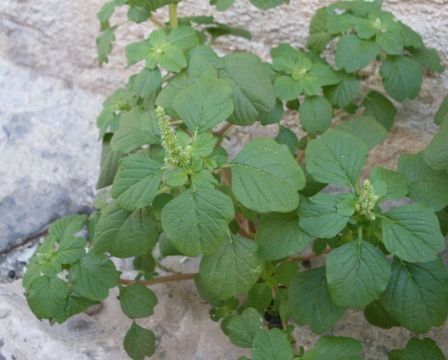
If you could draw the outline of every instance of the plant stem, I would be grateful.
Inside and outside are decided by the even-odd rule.
[[[171,3],[173,4],[169,4],[169,19],[171,28],[174,28],[178,26],[177,11],[177,3]]]
[[[120,278],[119,283],[123,285],[127,285],[138,284],[146,286],[162,283],[172,282],[176,282],[186,280],[192,280],[198,274],[196,273],[187,273],[185,274],[178,274],[162,276],[158,277],[148,280],[137,280],[121,279]]]
[[[311,260],[320,256],[322,256],[330,252],[331,250],[330,248],[326,248],[321,254],[317,254],[313,253],[309,255],[305,256],[293,256],[289,257],[287,261],[290,262],[300,262],[307,261]]]
[[[151,16],[149,19],[150,21],[158,27],[163,29],[164,28],[166,27],[164,23],[159,19],[157,17]]]
[[[225,125],[215,132],[214,131],[214,135],[222,137],[233,127],[233,124],[229,123],[225,124]]]

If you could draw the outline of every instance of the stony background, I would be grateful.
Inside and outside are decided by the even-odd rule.
[[[98,29],[95,15],[104,0],[71,1],[67,0],[0,0],[0,282],[7,282],[6,276],[13,278],[32,250],[25,247],[13,252],[9,250],[31,235],[43,229],[49,221],[68,213],[83,211],[91,205],[98,171],[99,151],[95,122],[103,100],[114,88],[123,84],[133,69],[125,69],[123,45],[144,37],[150,29],[149,25],[123,25],[117,33],[117,44],[107,66],[99,67],[96,57],[95,40]],[[39,359],[125,359],[119,345],[123,330],[128,324],[119,312],[112,295],[103,311],[92,317],[83,315],[62,326],[50,327],[33,319],[25,305],[20,284],[16,283],[0,286],[0,360],[14,358],[18,360]],[[161,344],[156,359],[234,360],[242,352],[230,346],[215,324],[208,320],[207,306],[200,301],[190,283],[157,288],[163,304],[157,307],[158,315],[147,322],[159,333]],[[220,51],[248,50],[266,58],[271,47],[284,40],[303,47],[309,20],[315,9],[330,2],[326,0],[292,0],[290,4],[265,12],[258,11],[245,0],[239,0],[226,14],[215,14],[219,20],[248,28],[253,34],[253,42],[231,38],[217,41]],[[406,151],[417,151],[426,145],[433,130],[432,117],[448,89],[448,73],[427,78],[419,98],[401,105],[398,125],[384,145],[375,150],[371,160],[393,166],[399,153]],[[446,65],[448,61],[448,0],[385,0],[385,6],[423,35],[426,43],[438,50]],[[359,314],[349,313],[333,330],[338,334],[354,335],[364,341],[367,359],[384,359],[387,350],[404,344],[408,335],[405,330],[396,330],[389,334],[367,326]],[[236,131],[235,140],[228,145],[236,149],[251,136],[272,135],[275,129],[257,126],[245,132]],[[179,12],[186,15],[207,13],[210,9],[206,0],[184,0]],[[446,329],[438,329],[434,334],[448,355],[448,337]],[[301,343],[307,346],[316,340],[305,328],[301,334]],[[118,12],[113,21],[124,21],[124,12]]]

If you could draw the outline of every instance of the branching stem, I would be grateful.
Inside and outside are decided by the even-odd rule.
[[[186,280],[192,280],[198,274],[196,273],[188,273],[184,274],[177,274],[162,276],[147,280],[140,280],[120,279],[119,282],[120,284],[125,285],[139,284],[141,285],[148,286],[161,283],[176,282]]]

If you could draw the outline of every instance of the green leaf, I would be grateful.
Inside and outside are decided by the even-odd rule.
[[[344,68],[346,72],[351,73],[362,69],[375,60],[379,53],[379,49],[374,41],[365,40],[361,40],[354,35],[344,35],[339,41],[337,46],[335,59],[337,66]]]
[[[361,240],[355,240],[336,249],[330,252],[327,258],[327,265],[326,269],[328,285],[330,292],[335,303],[340,306],[349,306],[357,309],[361,309],[377,298],[386,289],[391,273],[391,267],[386,258],[380,250],[369,243]]]
[[[31,264],[36,265],[36,278],[42,274],[55,275],[60,271],[60,265],[66,265],[74,263],[80,259],[85,255],[86,242],[84,238],[75,236],[78,233],[84,228],[86,221],[86,215],[71,215],[58,220],[54,222],[49,226],[48,235],[42,243],[37,249],[31,260]],[[45,271],[48,269],[52,270],[49,272]]]
[[[294,356],[292,347],[288,339],[287,335],[278,329],[270,329],[272,330],[258,332],[254,339],[252,346],[252,360],[292,360]]]
[[[280,76],[275,80],[274,85],[276,95],[283,101],[288,101],[297,99],[301,95],[303,91],[303,84],[299,81],[295,80],[288,76]],[[317,96],[319,93],[317,90]]]
[[[375,326],[387,329],[400,325],[386,310],[380,301],[376,300],[370,304],[366,307],[364,313],[365,317],[369,323]]]
[[[331,238],[335,236],[344,229],[355,211],[355,201],[351,194],[339,194],[339,195],[324,193],[321,192],[302,202],[299,209],[299,224],[305,231],[314,237]]]
[[[344,73],[340,74],[341,80],[338,84],[331,86],[326,87],[324,90],[326,98],[330,101],[330,103],[339,107],[339,108],[343,108],[347,106],[355,100],[360,96],[360,82],[356,76],[349,74]]]
[[[263,125],[268,125],[276,123],[278,123],[282,120],[284,113],[283,102],[277,99],[274,109],[267,113],[262,113],[258,119],[259,122]]]
[[[355,119],[345,121],[336,127],[337,130],[349,133],[355,136],[362,141],[371,149],[380,144],[385,140],[388,134],[386,130],[380,123],[376,121],[374,117],[368,116],[362,116]]]
[[[111,195],[122,208],[131,211],[145,207],[151,204],[157,193],[161,181],[162,171],[162,165],[143,154],[136,154],[126,158],[120,165],[112,186]]]
[[[250,0],[251,3],[258,8],[262,10],[267,10],[286,3],[289,3],[289,0]]]
[[[232,162],[232,189],[236,197],[241,204],[247,208],[261,213],[273,211],[278,212],[289,212],[297,208],[299,202],[298,191],[304,187],[305,183],[305,177],[303,171],[297,163],[286,146],[278,144],[273,139],[265,139],[259,138],[248,143]]]
[[[199,275],[202,283],[207,290],[215,297],[221,299],[227,299],[231,297],[248,291],[257,281],[262,271],[263,266],[263,262],[257,255],[257,247],[254,242],[236,235],[234,235],[212,255],[204,256],[201,261]]]
[[[196,191],[191,190],[186,190],[172,200],[162,209],[161,220],[164,231],[167,236],[176,248],[184,254],[190,256],[195,256],[201,254],[211,254],[228,238],[228,225],[234,216],[233,204],[230,198],[226,195],[218,190],[206,188],[201,188]]]
[[[376,120],[388,130],[392,128],[395,118],[397,111],[392,102],[380,93],[373,90],[368,93],[364,99],[362,105],[365,108],[364,115],[369,115],[373,116]]]
[[[287,145],[290,151],[293,156],[297,153],[299,142],[296,135],[293,131],[288,128],[281,126],[279,126],[279,131],[277,136],[275,139],[276,143]]]
[[[132,65],[141,61],[145,59],[151,52],[152,48],[147,39],[142,41],[134,43],[132,43],[126,46],[125,50],[126,56],[128,63],[128,65]],[[149,68],[154,69],[157,64],[153,61]]]
[[[130,91],[134,94],[139,96],[143,98],[147,98],[156,92],[160,88],[161,84],[161,75],[160,70],[156,68],[152,70],[147,68],[143,68],[139,73],[130,77],[129,81],[129,85]]]
[[[192,27],[188,26],[181,25],[172,29],[169,34],[168,37],[169,42],[174,46],[175,46],[182,50],[194,48],[198,43],[198,39],[195,31]]]
[[[403,53],[404,41],[400,35],[399,31],[390,31],[382,32],[380,31],[376,37],[376,42],[379,47],[383,51],[388,55],[400,55]]]
[[[401,261],[396,258],[393,263],[392,268],[392,274],[387,288],[381,297],[381,302],[386,310],[395,319],[403,326],[414,332],[424,333],[430,330],[432,326],[441,326],[444,322],[448,314],[448,307],[446,306],[448,299],[448,272],[441,260],[426,263],[412,264]]]
[[[337,306],[331,298],[327,285],[324,268],[317,268],[299,273],[291,282],[289,288],[289,303],[291,315],[294,321],[300,325],[308,325],[315,333],[321,333],[331,328],[338,319],[344,314],[346,309]]]
[[[443,353],[437,345],[435,341],[429,338],[419,339],[414,337],[409,340],[402,354],[401,360],[444,360],[446,359]]]
[[[27,289],[26,294],[27,301],[30,308],[34,314],[38,319],[47,319],[61,323],[66,320],[65,307],[69,291],[67,285],[64,281],[57,277],[39,276],[30,283]]]
[[[150,14],[150,11],[147,5],[149,3],[145,3],[144,6],[142,6],[130,5],[127,14],[128,19],[136,23],[140,23],[145,21],[149,18]]]
[[[148,112],[135,108],[128,112],[122,115],[120,119],[120,124],[118,129],[112,138],[111,145],[113,151],[127,154],[144,145],[153,144],[160,144],[160,132],[154,111]]]
[[[417,202],[427,206],[435,211],[441,210],[448,205],[448,192],[445,191],[448,186],[448,174],[443,171],[438,171],[429,167],[424,160],[424,153],[418,153],[416,154],[405,154],[400,157],[398,165],[398,171],[406,176],[409,182],[409,192],[408,197]]]
[[[195,137],[193,138],[191,146],[192,146],[193,152],[193,153],[198,155],[202,157],[205,157],[210,156],[213,152],[218,141],[216,137],[209,133],[204,133],[206,134],[199,134]]]
[[[126,2],[122,0],[113,0],[104,4],[100,10],[97,14],[97,18],[101,23],[105,23],[109,21],[112,16],[114,12],[116,7],[124,4]]]
[[[253,340],[258,332],[262,330],[264,321],[261,315],[255,309],[251,308],[247,308],[240,314],[231,317],[226,321],[222,323],[223,330],[225,334],[229,337],[230,341],[235,345],[244,348],[251,348]]]
[[[122,209],[113,202],[103,212],[95,228],[94,249],[97,253],[108,252],[116,257],[124,258],[134,256],[143,255],[150,251],[155,244],[159,233],[158,226],[154,218],[147,209],[142,209],[131,212]]]
[[[164,180],[167,185],[171,187],[178,187],[182,186],[187,183],[188,179],[188,176],[184,169],[180,168],[172,168],[174,169],[169,169],[165,172],[164,176]]]
[[[69,276],[75,291],[81,295],[89,299],[99,301],[105,299],[108,295],[109,289],[115,287],[118,283],[119,274],[111,260],[104,256],[91,253],[84,257],[83,257],[79,263],[72,266],[69,271]]]
[[[400,22],[401,28],[401,37],[402,35],[404,41],[404,45],[407,47],[415,48],[416,49],[424,47],[423,41],[421,36],[417,33],[410,27]]]
[[[380,72],[385,90],[391,97],[400,102],[406,99],[413,99],[417,97],[421,87],[423,79],[423,71],[420,64],[408,57],[404,56],[389,56],[383,63],[380,69]]]
[[[416,49],[412,51],[414,59],[422,65],[432,71],[436,72],[441,73],[445,70],[445,66],[442,63],[441,59],[438,54],[436,50],[431,48],[419,48],[421,49]]]
[[[229,119],[230,122],[241,125],[247,125],[252,123],[258,119],[261,114],[269,112],[274,109],[275,103],[275,95],[268,68],[263,64],[257,56],[245,53],[226,55],[223,59],[223,69],[218,72],[221,79],[227,80],[233,89],[234,111],[232,115]]]
[[[257,282],[248,292],[247,297],[242,307],[243,308],[253,308],[259,312],[259,313],[264,314],[267,308],[271,305],[273,298],[272,287],[265,282]]]
[[[226,81],[217,79],[201,79],[193,85],[188,87],[181,91],[175,98],[173,102],[174,109],[185,123],[189,129],[195,132],[201,132],[209,130],[228,118],[232,113],[234,109],[232,93],[232,88],[228,85]]]
[[[444,238],[440,230],[440,226],[436,215],[428,208],[419,204],[410,204],[387,211],[382,218],[382,229],[383,243],[388,251],[406,261],[411,262],[424,262],[434,260],[439,252],[443,250],[445,246]]]
[[[114,133],[118,126],[119,120],[121,116],[135,106],[138,99],[139,98],[132,94],[126,89],[120,88],[114,92],[105,100],[103,104],[103,108],[100,114],[97,119],[97,126],[100,130],[100,136],[102,137],[107,136],[107,133]]]
[[[231,7],[235,1],[236,0],[210,0],[210,4],[215,6],[218,11],[224,11]]]
[[[108,62],[108,57],[112,51],[113,47],[113,42],[116,40],[114,30],[115,32],[116,27],[110,27],[101,32],[99,36],[96,38],[96,42],[98,55],[98,59],[101,65]]]
[[[354,339],[347,337],[337,336],[339,337],[331,336],[322,336],[318,341],[314,347],[313,351],[316,355],[316,359],[329,360],[362,360],[362,350],[363,352],[362,344],[358,341]],[[307,358],[303,359],[306,360]]]
[[[168,35],[164,30],[153,31],[150,35],[149,38],[140,42],[130,44],[126,48],[126,55],[129,66],[145,59],[146,65],[149,69],[154,69],[158,64],[169,71],[177,73],[187,66],[187,60],[183,51],[197,45],[198,41],[195,31],[190,26],[180,26],[172,30]]]
[[[406,197],[408,190],[408,186],[406,177],[400,173],[395,171],[380,167],[374,167],[372,170],[369,178],[372,184],[374,191],[374,193],[384,199],[400,199]]]
[[[101,152],[100,169],[100,174],[97,181],[96,188],[98,190],[111,185],[118,169],[119,164],[119,160],[121,155],[116,152],[112,150],[111,142],[112,134],[106,134],[103,139]]]
[[[151,357],[154,353],[155,349],[155,336],[153,332],[140,326],[134,322],[133,322],[124,339],[124,348],[129,357],[134,360],[143,360],[147,357]]]
[[[119,298],[122,311],[131,319],[148,317],[152,315],[155,307],[157,303],[157,298],[153,292],[146,287],[139,284],[134,284],[129,286],[120,288],[120,293]]]
[[[320,96],[316,96],[312,97],[306,97],[304,101],[299,108],[300,118],[301,123],[304,130],[309,133],[314,135],[319,134],[324,132],[330,127],[333,113],[331,104],[324,97]]]
[[[72,236],[68,237],[64,237],[59,244],[58,249],[53,258],[53,261],[60,264],[71,264],[82,258],[85,254],[86,241],[83,238]]]
[[[278,260],[301,252],[307,248],[313,239],[313,237],[305,232],[299,225],[297,214],[278,214],[274,213],[264,215],[261,219],[257,227],[256,238],[256,242],[258,246],[258,252],[261,257],[266,260]]]
[[[85,224],[86,220],[86,215],[80,215],[74,214],[76,215],[67,216],[52,223],[49,227],[48,231],[49,235],[53,235],[60,241],[66,238],[69,238],[80,232],[83,228]]]
[[[323,135],[318,139],[312,140],[308,145],[306,151],[306,168],[313,178],[318,182],[345,185],[351,186],[355,184],[359,177],[363,166],[366,160],[368,149],[364,142],[352,135],[343,131],[331,130]]]
[[[217,22],[212,22],[213,26],[207,27],[205,29],[212,37],[213,41],[219,37],[226,36],[233,36],[243,38],[249,40],[253,39],[252,38],[251,32],[241,27],[236,27],[230,26],[226,24]]]
[[[444,121],[441,125],[438,131],[434,136],[431,142],[427,147],[424,152],[424,159],[427,164],[433,169],[438,170],[448,169],[448,121]]]
[[[434,120],[436,124],[440,125],[444,123],[444,122],[448,122],[448,95],[447,95],[442,102],[435,116],[435,118]]]

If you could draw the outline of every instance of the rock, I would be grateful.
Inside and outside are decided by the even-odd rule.
[[[94,193],[94,188],[99,166],[99,147],[95,125],[96,116],[100,110],[102,97],[83,90],[64,81],[41,75],[32,70],[19,67],[0,58],[0,96],[2,103],[0,115],[0,176],[2,183],[0,190],[0,253],[19,242],[25,238],[41,230],[52,220],[69,213],[86,211],[92,204]]]
[[[127,358],[122,348],[122,340],[131,322],[122,313],[114,291],[103,303],[102,310],[93,315],[81,314],[70,319],[64,324],[51,326],[46,322],[37,320],[29,309],[23,296],[20,281],[6,285],[0,285],[0,351],[0,358],[11,359],[13,355],[19,360],[38,359],[57,360],[63,358],[78,360],[121,360]],[[151,318],[137,320],[140,325],[153,330],[157,339],[157,349],[153,359],[162,360],[234,360],[243,355],[249,356],[250,352],[232,345],[220,329],[219,324],[211,321],[208,313],[209,307],[198,295],[192,282],[162,284],[151,287],[160,299]],[[386,330],[370,326],[359,311],[348,311],[326,335],[349,336],[358,339],[363,343],[365,360],[387,359],[387,353],[393,349],[402,348],[412,335],[408,330],[400,328]],[[320,337],[305,326],[295,329],[295,336],[298,345],[310,349]],[[444,327],[435,329],[426,335],[436,340],[444,353],[448,355],[448,333]]]
[[[148,34],[152,24],[146,22],[138,25],[128,24],[119,27],[117,31],[117,41],[108,65],[99,68],[96,54],[95,39],[100,29],[95,14],[107,0],[91,0],[80,6],[75,2],[67,0],[43,0],[39,1],[23,0],[3,0],[0,4],[0,55],[17,64],[37,69],[41,72],[71,82],[76,85],[105,95],[125,82],[129,74],[136,72],[135,68],[125,69],[124,47],[129,43],[140,40]],[[332,2],[334,0],[320,0],[294,1],[268,11],[261,11],[252,6],[248,0],[239,0],[226,12],[219,12],[209,5],[207,0],[185,0],[180,3],[179,13],[181,16],[213,14],[217,20],[235,26],[241,26],[251,31],[254,38],[250,41],[234,37],[219,38],[216,44],[221,52],[236,51],[251,51],[268,60],[270,48],[282,42],[289,42],[298,47],[303,47],[306,42],[310,20],[316,9]],[[448,6],[442,6],[445,0],[410,0],[406,1],[386,0],[383,6],[416,30],[421,33],[426,43],[439,51],[445,64],[448,64],[448,38],[443,30],[448,27]],[[403,125],[424,131],[433,131],[432,118],[448,87],[448,72],[426,80],[422,93],[416,101],[407,101],[402,110],[400,120]],[[113,25],[126,19],[126,9],[119,9],[112,19]],[[166,19],[166,12],[158,11],[156,16]]]
[[[82,314],[75,316],[63,324],[50,326],[47,322],[37,320],[31,312],[22,294],[21,283],[17,281],[8,285],[0,285],[0,340],[0,358],[27,360],[36,359],[57,360],[61,359],[80,360],[122,360],[127,358],[122,346],[123,338],[132,321],[122,314],[115,292],[104,302],[102,311],[92,316]],[[211,321],[208,312],[209,307],[198,296],[192,282],[153,286],[159,300],[154,316],[137,321],[140,325],[153,330],[157,339],[157,350],[154,359],[179,360],[232,360],[248,354],[246,350],[233,347],[220,329],[219,324]]]

